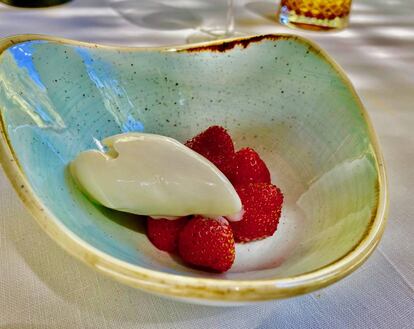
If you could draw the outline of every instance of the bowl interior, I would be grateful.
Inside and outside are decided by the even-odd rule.
[[[42,40],[27,41],[11,46],[0,56],[0,106],[3,125],[20,167],[35,193],[68,231],[94,248],[122,261],[152,270],[189,276],[235,279],[280,278],[309,272],[331,263],[347,254],[365,235],[377,210],[378,168],[366,122],[358,101],[349,86],[330,62],[310,45],[293,37],[273,37],[249,44],[242,43],[231,49],[156,50],[152,49],[142,51],[60,43]],[[67,172],[67,164],[81,151],[92,148],[102,149],[100,140],[109,135],[127,131],[143,131],[166,135],[184,141],[214,123],[225,126],[233,137],[238,148],[249,146],[255,148],[268,164],[273,180],[285,194],[285,204],[279,229],[273,237],[262,241],[237,246],[236,261],[230,272],[220,275],[192,270],[167,254],[159,251],[147,240],[141,218],[108,210],[94,205],[77,190]]]

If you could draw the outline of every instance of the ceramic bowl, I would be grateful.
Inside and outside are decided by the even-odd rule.
[[[26,35],[2,39],[0,61],[1,159],[4,169],[21,198],[44,230],[66,250],[94,268],[122,282],[151,293],[194,302],[226,305],[282,298],[302,294],[329,285],[355,270],[371,253],[379,241],[386,221],[387,200],[386,179],[382,157],[367,114],[345,74],[324,51],[308,40],[293,35],[265,35],[180,47],[139,49],[103,46],[43,36]],[[67,164],[81,151],[92,148],[100,149],[103,137],[126,131],[141,131],[166,135],[184,141],[211,125],[224,125],[233,137],[238,148],[248,146],[255,148],[269,166],[273,180],[285,193],[285,203],[279,229],[273,237],[257,242],[237,246],[235,265],[226,274],[214,274],[191,269],[175,258],[154,248],[144,233],[142,218],[112,211],[94,205],[79,192],[67,171]]]

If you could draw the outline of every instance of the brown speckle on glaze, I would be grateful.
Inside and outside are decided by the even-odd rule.
[[[280,40],[292,38],[291,37],[279,35],[260,35],[258,36],[254,36],[249,38],[237,40],[225,41],[220,43],[196,47],[185,49],[179,50],[179,52],[199,52],[204,51],[221,52],[225,52],[232,49],[238,45],[243,48],[247,48],[251,43],[256,43],[265,40]]]

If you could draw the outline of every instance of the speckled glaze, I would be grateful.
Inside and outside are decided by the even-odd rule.
[[[321,49],[305,39],[288,35],[258,36],[191,46],[150,49],[119,48],[89,44],[49,37],[28,35],[3,39],[0,44],[0,109],[1,113],[0,158],[6,172],[23,201],[46,232],[68,251],[88,264],[122,282],[155,294],[200,303],[226,305],[288,297],[321,288],[349,274],[365,260],[378,243],[385,225],[387,209],[386,177],[382,158],[366,112],[345,75]],[[146,238],[141,217],[116,212],[94,205],[75,187],[66,166],[81,151],[92,148],[103,149],[100,140],[107,136],[128,131],[142,131],[166,135],[184,141],[212,124],[224,125],[234,138],[237,147],[252,146],[260,153],[270,168],[272,179],[284,192],[286,200],[279,229],[273,238],[237,246],[235,264],[229,273],[218,275],[190,269],[172,257],[155,249]]]

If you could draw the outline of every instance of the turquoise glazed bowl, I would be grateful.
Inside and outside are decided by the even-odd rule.
[[[43,229],[65,249],[91,266],[120,281],[145,291],[172,298],[209,304],[226,305],[283,298],[305,293],[333,283],[356,269],[371,253],[379,241],[386,223],[387,193],[385,170],[377,141],[366,112],[345,74],[318,46],[301,37],[289,35],[268,35],[226,40],[213,43],[164,48],[127,48],[103,46],[43,36],[26,35],[3,39],[0,44],[0,111],[1,116],[0,155],[4,169],[21,198]],[[238,148],[248,146],[255,148],[268,164],[273,180],[285,193],[285,203],[279,229],[273,237],[261,241],[237,246],[235,265],[226,274],[212,274],[189,268],[173,257],[156,249],[148,240],[140,217],[115,212],[92,204],[74,185],[66,166],[82,150],[102,147],[100,141],[106,136],[129,131],[141,131],[169,136],[183,141],[214,124],[225,126],[233,137]]]

